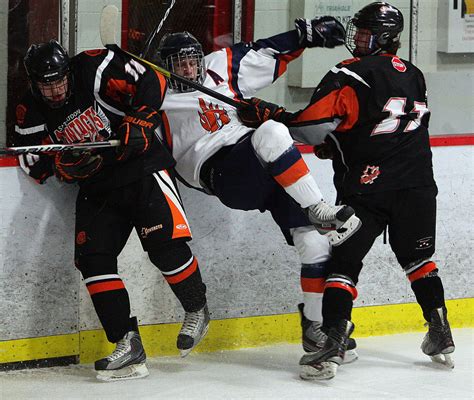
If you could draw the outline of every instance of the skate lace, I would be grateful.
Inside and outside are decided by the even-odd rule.
[[[192,336],[198,328],[200,323],[203,318],[200,312],[189,312],[185,314],[185,318],[183,324],[180,334]]]
[[[336,211],[333,206],[329,205],[326,202],[322,201],[316,205],[312,210],[313,214],[318,220],[323,221],[330,221],[334,219],[335,217],[335,211]]]
[[[116,348],[112,354],[107,357],[108,361],[113,361],[118,359],[124,356],[130,349],[130,341],[126,339],[122,339],[118,342],[117,343]]]

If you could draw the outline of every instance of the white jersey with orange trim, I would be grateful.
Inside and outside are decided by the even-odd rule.
[[[181,93],[169,89],[161,109],[166,112],[165,123],[171,135],[173,155],[177,162],[177,171],[190,185],[200,188],[199,175],[202,164],[222,147],[235,144],[252,129],[243,125],[238,118],[236,108],[198,91]],[[205,57],[206,76],[203,86],[234,99],[251,98],[259,90],[271,84],[286,71],[287,64],[301,54],[303,49],[298,42],[298,33],[294,30],[282,34],[248,43],[241,43],[213,52]]]

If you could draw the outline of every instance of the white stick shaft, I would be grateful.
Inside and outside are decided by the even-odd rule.
[[[52,152],[74,150],[85,151],[94,149],[98,148],[115,147],[120,145],[120,140],[109,140],[111,141],[95,142],[80,143],[64,144],[55,144],[39,145],[31,146],[9,147],[1,150],[1,153],[10,154],[37,153]]]
[[[100,24],[100,34],[101,40],[104,46],[116,43],[116,37],[117,27],[119,12],[118,8],[114,5],[106,5],[102,10]]]

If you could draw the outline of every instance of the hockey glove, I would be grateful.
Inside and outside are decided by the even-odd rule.
[[[84,180],[97,173],[101,169],[103,162],[102,156],[98,155],[94,155],[90,152],[84,151],[82,152],[66,151],[65,152],[57,153],[54,162],[54,170],[55,174],[59,179],[68,183],[73,183],[79,180]]]
[[[161,118],[157,111],[147,106],[142,106],[135,111],[124,116],[122,123],[119,127],[117,133],[121,141],[121,145],[117,148],[118,160],[123,161],[133,156],[139,155],[147,151],[151,146],[155,135],[155,131],[159,126],[161,122]]]
[[[332,145],[326,142],[324,142],[319,145],[315,145],[313,149],[315,155],[320,159],[324,160],[329,159],[333,159],[334,153],[334,151]]]
[[[295,26],[297,30],[299,38],[299,42],[301,46],[310,48],[315,47],[333,48],[344,44],[345,40],[345,29],[339,21],[333,17],[327,16],[323,16],[323,17],[310,20],[303,18],[299,18],[295,20]]]
[[[279,121],[286,109],[275,104],[253,97],[250,99],[246,99],[240,108],[238,108],[238,115],[243,124],[253,128],[257,128],[265,122],[271,119]]]

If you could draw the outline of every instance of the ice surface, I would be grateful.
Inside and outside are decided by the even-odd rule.
[[[109,383],[103,383],[96,380],[92,365],[79,365],[22,371],[0,372],[0,400],[46,399],[115,399],[119,400],[164,399],[310,399],[314,400],[333,399],[474,399],[473,375],[474,329],[454,329],[453,333],[456,345],[456,351],[453,356],[456,366],[451,371],[433,363],[419,349],[424,333],[415,333],[357,339],[359,358],[356,362],[340,367],[337,375],[333,380],[324,382],[305,382],[298,378],[298,362],[302,352],[300,345],[282,345],[206,354],[201,353],[191,354],[187,358],[169,357],[157,358],[148,360],[150,376],[144,379]]]

